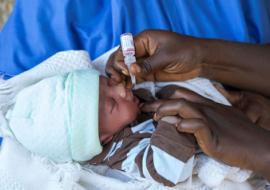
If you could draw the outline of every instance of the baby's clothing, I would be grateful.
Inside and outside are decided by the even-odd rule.
[[[127,127],[114,137],[114,138],[109,144],[105,146],[103,152],[90,161],[91,164],[105,164],[112,168],[122,170],[133,176],[141,176],[155,180],[168,186],[172,186],[187,179],[187,178],[191,176],[194,163],[194,157],[196,145],[194,138],[190,135],[179,135],[175,127],[165,122],[159,122],[155,128],[153,120],[148,120],[131,128]]]

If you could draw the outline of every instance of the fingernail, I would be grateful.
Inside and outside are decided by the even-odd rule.
[[[180,121],[176,123],[175,122],[175,126],[177,129],[180,124]]]
[[[126,70],[124,69],[120,72],[123,72],[121,73],[127,76],[129,75],[129,72]]]
[[[132,64],[131,67],[131,72],[134,73],[140,73],[141,71],[140,67],[136,64]]]
[[[121,97],[124,98],[126,97],[126,94],[123,90],[120,94]]]
[[[156,112],[153,116],[153,118],[156,122]]]
[[[158,121],[159,118],[156,112],[153,117],[154,120],[157,121]]]

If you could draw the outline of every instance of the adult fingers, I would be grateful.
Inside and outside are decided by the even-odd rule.
[[[155,101],[155,99],[152,95],[152,94],[149,90],[142,88],[134,90],[133,91],[134,95],[136,96],[145,102],[151,102]]]
[[[186,88],[177,86],[169,86],[162,89],[157,93],[157,97],[163,99],[163,98],[172,99],[179,99],[181,98],[189,101],[203,104],[207,104],[209,105],[213,103],[212,101]]]
[[[124,78],[124,76],[122,75],[128,76],[129,74],[126,65],[124,64],[123,57],[122,53],[120,49],[119,49],[116,51],[110,56],[105,69],[106,73],[108,76],[109,77],[117,82],[121,82]]]
[[[158,43],[157,41],[153,39],[153,31],[149,30],[139,33],[137,36],[134,37],[134,43],[136,51],[135,54],[137,58],[149,57],[147,56],[152,55],[153,55],[158,47]]]
[[[153,102],[148,102],[144,103],[142,107],[141,106],[141,111],[146,112],[157,112],[159,108],[164,106],[164,108],[161,108],[165,110],[166,109],[171,109],[169,108],[171,105],[176,106],[179,102],[185,101],[181,99],[169,100],[171,99],[158,99],[160,100],[151,101]],[[174,109],[176,109],[175,107]]]
[[[180,86],[174,85],[170,85],[166,86],[162,88],[156,93],[156,97],[160,99],[169,99],[179,87]]]
[[[257,104],[253,104],[255,103],[251,104],[251,103],[249,104],[248,104],[241,108],[241,112],[242,110],[248,118],[254,123],[257,123],[260,118],[260,117],[262,114],[262,109],[261,105]]]
[[[155,117],[154,119],[157,120],[165,116],[174,116],[178,115],[183,118],[198,118],[203,119],[203,116],[198,106],[194,103],[187,101],[183,99],[176,99],[178,100],[173,100],[167,101],[159,106],[156,112]]]
[[[139,61],[131,65],[131,73],[137,76],[141,77],[146,76],[150,74],[155,72],[156,71],[162,70],[167,64],[167,62],[166,58],[163,57],[165,56],[159,56],[161,55],[156,53],[144,59],[139,62]]]
[[[175,126],[179,126],[178,125],[181,121],[182,119],[180,117],[174,116],[166,116],[162,118],[161,117],[161,121],[162,121],[166,122]]]
[[[203,151],[207,154],[211,155],[211,152],[213,152],[215,143],[213,140],[213,131],[212,133],[211,128],[208,127],[204,120],[200,119],[193,118],[191,119],[182,119],[180,123],[176,127],[179,132],[182,132],[192,134],[194,135],[197,141],[197,142]]]
[[[227,90],[221,85],[217,83],[215,83],[213,84],[218,91],[233,105],[236,105],[240,103],[243,98],[244,95],[243,92],[231,91]]]
[[[149,30],[141,33],[134,38],[134,42],[136,51],[136,57],[142,61],[138,62],[137,62],[131,66],[131,72],[137,76],[141,76],[148,75],[148,74],[161,69],[168,64],[168,57],[167,57],[165,52],[164,51],[160,51],[160,45],[158,39],[159,39],[155,32]]]
[[[163,104],[171,100],[167,100],[163,99],[165,100],[158,100],[151,102],[144,103],[144,104],[141,109],[142,112],[147,112],[145,113],[150,112],[156,112],[159,107]]]

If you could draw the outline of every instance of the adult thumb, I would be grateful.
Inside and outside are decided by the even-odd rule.
[[[165,62],[156,54],[153,55],[147,58],[139,60],[136,63],[132,64],[131,69],[132,74],[136,75],[137,76],[145,76],[156,71],[160,70],[165,66]]]
[[[243,92],[226,90],[222,85],[217,83],[213,83],[213,84],[218,91],[233,105],[237,105],[243,98]]]

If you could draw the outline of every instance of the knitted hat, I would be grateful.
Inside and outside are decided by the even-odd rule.
[[[12,110],[8,112],[7,116],[11,130],[19,142],[32,152],[49,158],[57,162],[64,162],[73,160],[78,161],[87,161],[102,151],[102,147],[99,140],[98,121],[99,84],[99,73],[95,70],[81,70],[58,76],[45,79],[36,84],[21,91],[16,98],[16,102]]]

